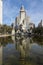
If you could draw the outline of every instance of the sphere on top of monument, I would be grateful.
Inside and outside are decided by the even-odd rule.
[[[25,11],[23,4],[20,9],[21,12]]]

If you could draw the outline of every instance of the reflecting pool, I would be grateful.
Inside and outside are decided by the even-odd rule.
[[[36,37],[36,39],[31,37],[19,37],[11,36],[13,37],[1,38],[0,39],[0,65],[43,65],[43,41],[40,42]],[[39,42],[38,43],[38,41],[39,41]]]

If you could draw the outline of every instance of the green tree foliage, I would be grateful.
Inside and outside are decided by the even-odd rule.
[[[12,29],[12,26],[11,26],[4,25],[0,26],[0,33],[4,34],[5,33],[11,33]]]
[[[37,33],[38,34],[43,35],[43,27],[37,27],[33,29],[33,33]]]

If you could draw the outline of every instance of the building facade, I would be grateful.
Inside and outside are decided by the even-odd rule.
[[[43,27],[43,21],[42,19],[38,25],[38,27]]]
[[[18,29],[21,25],[22,30],[28,31],[26,30],[30,29],[30,17],[28,16],[27,15],[23,5],[22,5],[20,9],[19,16],[16,17],[15,21],[15,25]],[[33,27],[33,26],[32,25],[32,27]]]

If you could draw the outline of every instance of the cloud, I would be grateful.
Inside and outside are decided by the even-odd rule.
[[[41,0],[40,1],[36,0],[32,0],[30,4],[30,8],[29,8],[26,10],[28,15],[30,16],[30,20],[34,23],[35,23],[36,27],[42,18],[43,20],[43,2],[42,4]]]
[[[22,3],[24,5],[28,15],[30,16],[31,21],[33,21],[36,25],[41,21],[39,20],[43,19],[43,4],[42,0],[4,0],[3,5],[3,19],[4,23],[9,24],[10,24],[14,21],[16,16],[18,16],[19,10],[21,6]]]
[[[12,6],[11,8],[11,5],[10,0],[9,0],[5,2],[3,10],[3,22],[4,20],[6,24],[7,23],[11,24],[15,19],[16,15],[17,16],[19,9],[17,6]],[[7,4],[7,2],[8,2],[8,3]],[[10,21],[11,22],[9,22],[9,21]]]
[[[34,11],[34,9],[30,10],[32,9],[28,10],[26,10],[27,13],[30,17],[31,22],[35,23],[36,27],[42,18],[43,21],[43,12],[39,11]]]

